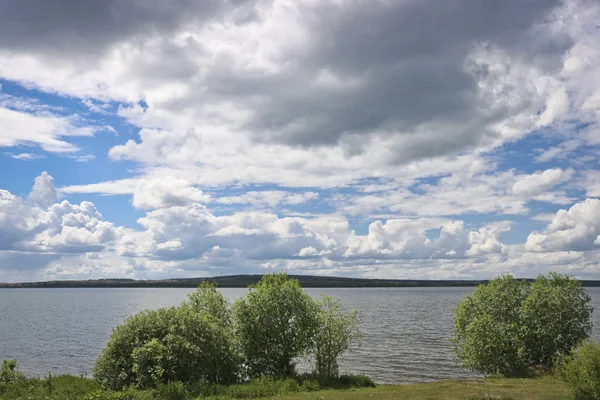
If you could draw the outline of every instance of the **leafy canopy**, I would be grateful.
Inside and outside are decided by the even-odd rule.
[[[295,366],[294,359],[306,354],[308,350],[317,327],[317,306],[313,299],[301,288],[297,280],[288,278],[287,274],[270,274],[263,276],[259,283],[251,287],[246,297],[237,301],[233,309],[235,332],[245,358],[245,366],[247,374],[252,378],[263,376],[271,376],[280,377],[291,376],[295,374]]]
[[[94,368],[94,376],[104,387],[117,390],[130,386],[141,388],[154,387],[165,383],[178,381],[185,382],[203,380],[213,383],[230,383],[237,379],[239,361],[235,348],[232,332],[228,329],[226,314],[222,311],[228,308],[222,296],[213,286],[205,285],[200,287],[196,293],[191,296],[191,300],[178,307],[142,312],[127,319],[124,324],[114,329],[110,341],[101,353]]]
[[[328,296],[323,296],[319,303],[319,307],[317,327],[313,341],[313,350],[315,362],[315,373],[321,378],[328,378],[339,376],[338,357],[346,351],[353,344],[359,342],[362,338],[362,334],[360,330],[361,320],[360,314],[356,311],[346,312],[343,309],[340,301]]]
[[[577,280],[552,272],[548,277],[539,276],[531,285],[524,281],[516,281],[509,275],[501,276],[491,281],[486,285],[480,285],[458,305],[455,311],[454,334],[453,340],[455,353],[465,367],[484,373],[501,373],[507,375],[522,374],[533,366],[540,365],[551,368],[559,356],[569,353],[578,343],[589,337],[591,330],[590,320],[592,308],[589,304],[590,298]]]

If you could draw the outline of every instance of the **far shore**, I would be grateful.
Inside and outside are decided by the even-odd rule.
[[[62,280],[31,282],[5,283],[0,282],[0,289],[21,288],[195,288],[205,281],[217,284],[218,288],[246,288],[250,285],[258,282],[263,275],[232,275],[212,277],[190,278],[182,278],[155,280],[111,279],[77,280]],[[474,287],[488,282],[488,280],[418,280],[396,279],[376,279],[333,277],[302,275],[288,275],[293,278],[298,279],[303,288],[363,288],[420,287]],[[581,284],[585,287],[600,287],[600,280],[582,280]]]

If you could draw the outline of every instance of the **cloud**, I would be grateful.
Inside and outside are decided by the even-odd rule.
[[[577,149],[582,145],[582,140],[572,139],[563,142],[558,145],[545,150],[539,150],[540,154],[535,157],[534,161],[539,163],[551,161],[555,159],[561,159],[567,156]]]
[[[584,172],[584,180],[583,185],[588,197],[600,197],[600,171],[594,170],[589,170]]]
[[[600,245],[600,200],[596,199],[587,199],[574,205],[568,210],[559,210],[549,225],[541,232],[534,231],[528,236],[526,244],[527,249],[533,251],[544,251],[548,252],[559,251],[583,251],[597,249]]]
[[[116,159],[130,159],[149,164],[200,164],[223,171],[232,161],[252,168],[260,159],[292,169],[296,164],[283,158],[293,149],[314,155],[314,148],[322,148],[328,165],[365,153],[367,161],[379,156],[381,165],[396,165],[438,156],[452,156],[467,150],[496,146],[561,118],[570,102],[563,83],[553,75],[573,44],[573,32],[562,30],[551,18],[561,5],[560,1],[505,1],[497,7],[475,1],[440,5],[438,1],[404,2],[375,1],[325,2],[279,0],[271,2],[208,1],[199,6],[188,2],[110,3],[85,7],[75,4],[10,5],[4,25],[16,39],[0,41],[1,76],[36,87],[89,100],[114,100],[124,102],[120,114],[141,128],[139,140],[115,146],[109,154]],[[324,165],[313,169],[306,162],[301,171],[310,175],[335,174]],[[45,23],[29,29],[31,19],[43,11]],[[135,105],[143,98],[146,108]],[[348,29],[359,25],[370,29]]]
[[[12,154],[11,157],[18,160],[33,160],[41,158],[43,158],[43,156],[41,155],[29,153],[21,153],[17,154]]]
[[[537,195],[550,189],[556,185],[567,176],[570,175],[559,169],[549,169],[540,173],[536,173],[519,178],[513,185],[512,190],[515,195],[529,197]]]
[[[44,206],[48,206],[54,203],[59,199],[59,195],[53,183],[53,178],[45,171],[43,171],[40,176],[35,178],[34,185],[29,195],[28,199],[33,203],[37,205]]]
[[[0,147],[11,147],[19,145],[35,145],[40,146],[44,151],[60,153],[77,151],[78,147],[61,139],[70,136],[91,136],[96,132],[97,128],[89,127],[78,127],[73,117],[65,117],[49,114],[35,114],[17,111],[0,107]]]
[[[334,203],[340,211],[352,215],[368,215],[374,212],[388,212],[406,215],[433,216],[448,216],[472,213],[483,214],[491,213],[508,214],[524,214],[528,213],[527,202],[531,199],[549,203],[562,204],[569,203],[573,200],[560,191],[548,192],[551,188],[572,175],[572,170],[565,171],[558,169],[548,170],[538,174],[519,174],[514,170],[498,171],[495,164],[485,159],[477,159],[466,168],[443,177],[436,181],[428,181],[415,184],[411,182],[408,186],[357,195],[353,194],[338,197]]]
[[[154,180],[142,179],[139,180],[133,192],[132,204],[135,208],[146,209],[156,209],[169,206],[180,205],[192,202],[205,203],[210,201],[210,196],[206,195],[200,190],[190,185],[189,181],[173,178],[163,178]]]
[[[63,201],[58,204],[58,193],[54,187],[52,177],[45,172],[35,179],[35,183],[27,201],[4,190],[0,190],[0,250],[65,253],[99,251],[103,249],[116,239],[116,231],[112,223],[103,221],[101,215],[92,203],[85,201],[78,205]]]
[[[13,156],[24,160],[38,150],[62,154],[70,163],[97,157],[93,164],[112,163],[107,181],[68,185],[56,190],[50,176],[42,172],[27,199],[0,190],[0,251],[59,255],[42,263],[47,277],[157,276],[288,269],[306,273],[407,277],[487,276],[513,271],[526,275],[554,267],[588,276],[596,271],[598,237],[592,197],[600,196],[595,164],[600,126],[600,64],[599,3],[585,0],[511,0],[494,4],[473,0],[461,2],[420,1],[250,0],[91,2],[25,0],[4,5],[0,21],[0,79],[9,82],[0,94],[0,147],[33,147]],[[72,194],[126,195],[134,208],[146,211],[137,231],[106,221],[91,202],[76,204],[58,198]],[[107,155],[78,153],[82,135],[104,150],[107,144],[91,137],[107,126],[85,120],[77,111],[100,120],[114,119],[118,129]],[[506,245],[503,240],[530,213],[549,226],[530,234],[526,244]],[[572,205],[571,209],[549,216],[550,205]],[[528,161],[554,164],[532,173]],[[40,99],[6,93],[13,86]],[[127,174],[112,174],[126,164]]]
[[[215,201],[222,204],[247,204],[260,207],[275,207],[282,204],[285,205],[299,205],[318,198],[319,197],[318,193],[310,191],[298,193],[271,190],[269,191],[249,191],[239,196],[228,196],[220,197]]]

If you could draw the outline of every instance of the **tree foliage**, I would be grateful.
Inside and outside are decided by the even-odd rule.
[[[337,359],[349,346],[360,338],[358,313],[343,311],[339,302],[329,297],[317,302],[301,288],[297,280],[291,279],[285,274],[271,274],[263,277],[259,283],[251,287],[246,297],[236,302],[233,309],[213,284],[202,283],[196,292],[190,295],[188,301],[177,307],[142,312],[127,319],[124,324],[115,328],[109,342],[100,355],[94,369],[94,375],[103,387],[118,390],[126,387],[151,388],[175,382],[205,381],[209,383],[227,384],[248,378],[269,377],[289,377],[295,375],[295,360],[312,352],[317,362],[316,371],[323,377],[336,377],[338,372]]]
[[[3,360],[0,369],[0,394],[10,385],[14,383],[25,379],[25,375],[16,370],[17,364],[16,360]]]
[[[590,318],[592,309],[589,305],[590,298],[577,280],[551,272],[548,277],[539,276],[531,285],[523,281],[516,281],[509,275],[502,276],[478,287],[459,304],[455,311],[454,344],[454,351],[465,367],[484,373],[500,373],[508,375],[523,373],[533,366],[540,365],[551,368],[558,356],[569,352],[581,341],[587,338],[591,332]]]
[[[522,371],[526,366],[521,343],[520,331],[521,327],[519,311],[522,303],[526,296],[527,287],[526,283],[514,280],[510,275],[505,275],[491,281],[486,285],[480,285],[458,305],[455,311],[454,348],[456,354],[462,361],[464,367],[484,373],[499,373],[508,374]]]
[[[295,359],[307,353],[317,326],[317,305],[311,297],[303,291],[297,280],[288,278],[287,274],[270,274],[264,276],[257,285],[252,286],[246,297],[237,301],[233,309],[235,332],[245,359],[245,368],[249,377],[270,376],[280,377],[291,376],[295,373]]]
[[[111,339],[100,355],[94,368],[94,376],[105,388],[120,389],[130,386],[142,388],[152,387],[165,383],[177,381],[185,382],[199,380],[204,380],[215,383],[230,383],[237,379],[239,360],[236,353],[232,333],[227,327],[220,305],[226,304],[214,287],[203,286],[193,295],[191,300],[178,307],[142,312],[127,319],[124,324],[114,329]]]
[[[315,362],[315,373],[321,378],[327,378],[339,376],[338,357],[352,345],[362,339],[362,334],[360,330],[361,321],[361,317],[356,311],[346,312],[343,309],[340,301],[328,296],[324,296],[318,304],[319,308],[317,322],[317,327],[313,341],[313,350]]]
[[[531,286],[527,297],[522,305],[521,314],[524,330],[523,335],[528,355],[528,362],[534,365],[539,364],[552,367],[559,355],[568,353],[583,340],[589,337],[592,331],[590,297],[578,281],[570,277],[560,275],[556,273],[550,273],[548,277],[541,276],[536,279]]]
[[[562,356],[558,362],[559,375],[564,379],[571,389],[576,400],[595,400],[600,399],[600,344],[591,342],[586,342],[572,352],[572,354]]]

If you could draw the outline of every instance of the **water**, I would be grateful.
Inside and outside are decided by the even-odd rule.
[[[100,289],[20,289],[0,290],[0,359],[17,358],[22,370],[34,375],[70,373],[77,375],[90,373],[97,356],[108,340],[113,327],[123,322],[126,317],[142,310],[180,304],[193,289],[104,288]],[[311,295],[327,294],[339,298],[347,308],[362,311],[364,338],[361,348],[343,357],[340,364],[342,373],[368,374],[378,383],[405,383],[474,376],[471,373],[455,365],[449,344],[452,331],[453,308],[472,288],[338,288],[334,289],[308,289]],[[233,300],[244,295],[246,289],[221,289],[226,297]],[[589,288],[593,306],[600,311],[600,288]],[[594,339],[600,339],[600,312],[594,314]]]

